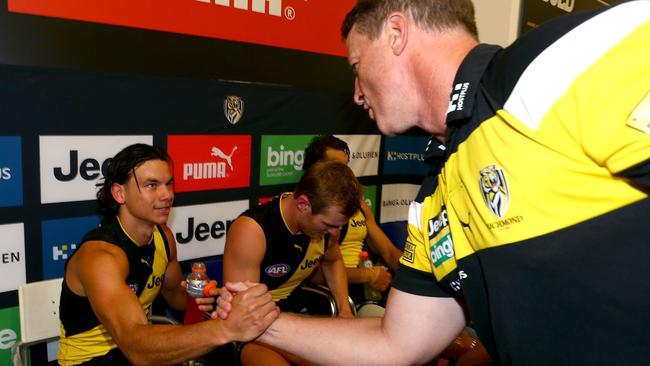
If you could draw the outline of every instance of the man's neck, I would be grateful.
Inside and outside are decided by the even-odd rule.
[[[292,234],[298,234],[300,231],[299,226],[297,222],[297,218],[298,210],[297,203],[294,198],[293,194],[283,194],[280,199],[280,206],[285,223],[287,227]]]
[[[428,102],[422,104],[427,107],[421,112],[419,127],[428,132],[442,142],[445,142],[447,129],[446,119],[449,102],[454,80],[462,62],[472,49],[479,44],[474,38],[462,29],[457,29],[441,33],[434,37],[422,37],[429,51],[416,55],[416,73],[420,76],[416,79],[422,82],[415,88],[421,93],[420,97]]]
[[[118,213],[117,218],[120,225],[123,230],[127,235],[135,244],[139,246],[143,246],[149,244],[151,240],[153,233],[153,225],[145,223],[131,216]]]

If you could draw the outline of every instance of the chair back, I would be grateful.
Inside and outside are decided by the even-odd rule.
[[[24,284],[19,286],[18,291],[20,320],[21,328],[21,342],[25,345],[32,343],[40,342],[59,337],[60,333],[59,318],[59,304],[62,282],[62,278],[57,279],[47,280]]]

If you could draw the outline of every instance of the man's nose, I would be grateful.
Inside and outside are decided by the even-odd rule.
[[[174,195],[174,191],[172,186],[165,185],[161,185],[160,194],[160,199],[163,200],[173,199]]]

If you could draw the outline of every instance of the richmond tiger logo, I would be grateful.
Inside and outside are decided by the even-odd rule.
[[[480,170],[480,176],[479,183],[484,201],[493,215],[500,218],[504,218],[509,207],[510,201],[510,195],[506,178],[502,169],[496,167],[496,164],[492,164]]]
[[[244,111],[244,103],[243,99],[238,96],[227,96],[224,102],[224,113],[226,118],[230,123],[234,125],[240,120],[243,115]]]

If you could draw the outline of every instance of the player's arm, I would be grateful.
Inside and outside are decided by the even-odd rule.
[[[224,282],[241,282],[246,281],[259,282],[260,278],[260,268],[266,249],[266,239],[263,231],[259,224],[251,218],[246,216],[239,216],[232,224],[228,232],[224,251],[223,264],[223,278]]]
[[[367,231],[368,233],[366,242],[373,251],[381,256],[384,261],[393,272],[397,270],[399,259],[403,252],[397,248],[383,231],[376,221],[370,208],[366,203],[362,201],[361,208],[365,217]]]
[[[283,313],[258,340],[288,351],[317,364],[338,365],[391,365],[403,365],[422,364],[436,356],[460,333],[466,323],[462,307],[455,299],[447,297],[429,297],[410,294],[393,288],[390,293],[384,318],[357,318],[353,319],[304,317]]]
[[[353,316],[348,301],[348,285],[346,271],[338,242],[338,235],[330,235],[327,237],[328,243],[328,247],[321,260],[321,268],[326,282],[336,302],[339,314],[339,316],[348,317]]]
[[[264,286],[252,287],[245,292],[237,295],[232,301],[232,310],[227,321],[219,319],[197,323],[190,326],[170,325],[150,325],[139,301],[135,294],[125,282],[129,270],[127,257],[121,249],[114,245],[99,241],[92,241],[84,244],[73,257],[66,272],[66,279],[72,291],[81,296],[87,296],[98,319],[104,326],[118,346],[133,365],[155,364],[159,365],[178,364],[186,360],[203,355],[215,347],[236,340],[251,339],[261,332],[276,317],[278,312]]]
[[[186,306],[186,296],[185,288],[180,284],[184,280],[177,257],[176,244],[171,230],[164,224],[162,235],[166,235],[170,253],[167,266],[164,277],[164,281],[161,289],[161,293],[169,306],[174,309],[180,311],[184,310]],[[201,299],[207,302],[209,299]],[[212,297],[212,302],[215,302]]]

